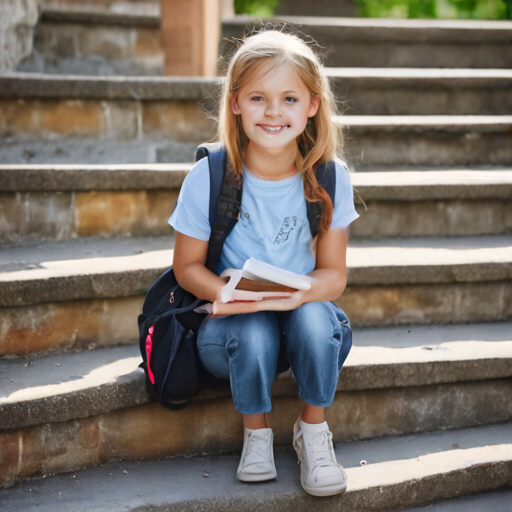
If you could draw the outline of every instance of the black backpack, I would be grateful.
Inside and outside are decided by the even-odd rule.
[[[158,278],[149,290],[143,304],[142,313],[138,318],[140,348],[143,361],[140,366],[144,369],[147,379],[159,402],[169,409],[176,410],[183,408],[188,404],[196,392],[202,379],[208,379],[210,375],[200,362],[196,344],[198,329],[205,316],[192,310],[205,303],[179,286],[171,267]],[[206,267],[214,273],[222,251],[223,244],[238,220],[242,196],[242,180],[236,177],[230,166],[226,165],[226,151],[223,143],[201,144],[196,151],[195,162],[207,156],[210,170],[210,199],[209,218],[211,229]],[[335,165],[332,161],[320,165],[316,170],[316,176],[319,183],[328,193],[334,205],[336,179]],[[313,238],[319,232],[322,204],[307,202],[307,213]]]

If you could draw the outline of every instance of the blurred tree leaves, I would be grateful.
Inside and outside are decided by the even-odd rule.
[[[417,18],[480,19],[512,19],[512,0],[355,0],[358,7],[358,15],[365,17]]]
[[[358,8],[358,15],[365,17],[411,18],[482,19],[512,19],[512,0],[353,0]],[[279,4],[279,0],[234,0],[235,14],[247,14],[261,18],[274,16],[275,7]]]
[[[234,5],[236,14],[248,14],[253,16],[262,17],[270,17],[274,15],[274,11],[280,0],[235,0]]]

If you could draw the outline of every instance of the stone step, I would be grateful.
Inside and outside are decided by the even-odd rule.
[[[512,499],[512,491],[508,485],[507,487],[497,491],[492,491],[475,495],[467,496],[439,502],[426,506],[410,508],[404,510],[404,512],[451,512],[478,511],[509,512]]]
[[[197,101],[212,84],[204,79],[172,79],[174,99],[161,99],[162,86],[170,82],[165,78],[153,89],[145,88],[146,98],[137,99],[137,87],[130,89],[136,81],[85,79],[71,85],[74,78],[50,80],[35,76],[28,77],[27,82],[21,81],[18,74],[0,80],[0,136],[0,163],[150,163],[191,161],[196,144],[214,139],[216,126],[213,114],[208,114],[212,96],[202,101]],[[512,165],[512,116],[433,115],[389,116],[344,115],[333,119],[347,137],[346,158],[354,166],[363,170],[365,166],[446,165]],[[36,91],[36,84],[45,82],[42,92]],[[182,92],[194,82],[193,92]],[[24,94],[15,86],[24,82]]]
[[[512,162],[512,116],[445,116],[441,115],[415,116],[341,116],[334,118],[339,127],[344,125],[348,140],[345,149],[346,159],[359,169],[363,171],[365,166],[452,165],[506,165]]]
[[[41,358],[26,358],[0,361],[0,372],[3,383],[0,401],[0,454],[6,463],[2,466],[0,480],[4,486],[21,478],[72,470],[118,458],[129,459],[162,457],[204,452],[239,449],[240,416],[233,408],[228,382],[220,381],[202,390],[187,408],[179,412],[172,412],[155,403],[152,395],[146,390],[144,373],[137,368],[140,358],[137,345],[77,353],[60,354]],[[475,426],[511,420],[512,406],[510,401],[512,366],[512,322],[508,322],[447,326],[419,326],[353,330],[354,346],[341,375],[334,403],[328,411],[331,428],[338,442],[431,430]],[[275,432],[276,444],[288,443],[289,431],[282,424],[292,424],[300,408],[296,383],[290,376],[276,379],[273,389],[274,411],[268,415]],[[148,425],[152,427],[152,436],[143,435]]]
[[[315,39],[320,46],[324,48],[326,66],[333,67],[401,67],[424,68],[510,68],[512,64],[512,21],[405,19],[391,19],[280,16],[272,21],[281,21],[294,26]],[[221,47],[221,54],[226,55],[233,51],[233,44],[224,39],[231,37],[243,37],[244,32],[248,33],[257,22],[255,18],[241,15],[229,20],[225,20],[223,24]]]
[[[270,21],[292,25],[315,39],[325,49],[327,66],[336,67],[421,67],[510,68],[512,63],[511,36],[512,23],[507,21],[429,20],[280,16]],[[159,16],[146,11],[135,12],[125,9],[122,13],[107,9],[64,7],[44,8],[41,21],[36,28],[33,54],[19,66],[19,70],[64,74],[114,74],[135,75],[162,74],[164,58],[160,43]],[[225,38],[240,37],[258,24],[258,19],[246,16],[238,16],[223,22],[220,52],[224,57],[234,48]]]
[[[354,115],[457,115],[508,114],[512,112],[512,101],[510,93],[512,86],[512,70],[486,69],[398,68],[346,68],[327,68],[328,74],[333,84],[338,97],[343,103],[344,114]]]
[[[69,510],[83,511],[104,505],[114,512],[125,510],[128,505],[135,504],[140,511],[187,510],[226,511],[311,510],[318,506],[319,501],[306,495],[298,484],[299,472],[295,464],[295,454],[287,448],[276,449],[276,463],[279,474],[277,481],[256,485],[242,484],[233,477],[239,455],[226,455],[222,457],[200,457],[135,463],[119,462],[102,467],[23,483],[11,489],[0,491],[0,495],[12,511],[27,510],[27,504],[37,502],[37,509],[42,512]],[[506,490],[474,495],[480,491],[490,491],[509,479],[509,456],[496,457],[470,459],[472,455],[478,454],[487,441],[486,451],[489,456],[500,442],[509,444],[500,431],[497,439],[491,439],[496,430],[491,428],[438,432],[423,436],[411,436],[378,440],[368,443],[348,443],[336,447],[337,455],[348,469],[349,489],[345,495],[323,500],[322,511],[384,510],[401,509],[405,506],[419,505],[452,496],[467,495],[453,502],[466,504],[468,508],[452,507],[451,501],[446,509],[440,504],[430,505],[426,510],[441,511],[479,511],[510,512],[506,499],[511,493]],[[362,456],[375,461],[375,465],[359,465]],[[489,463],[489,473],[477,472],[481,463]],[[467,446],[453,449],[462,440]],[[463,460],[451,458],[455,455],[464,455]],[[55,499],[57,489],[61,490],[59,500]],[[191,482],[198,484],[191,491]],[[499,479],[493,486],[492,477]],[[380,478],[375,478],[378,471]]]
[[[104,509],[115,512],[134,507],[140,511],[181,510],[225,511],[311,510],[318,506],[318,498],[309,497],[300,487],[297,460],[288,440],[286,447],[275,449],[278,480],[256,485],[242,484],[234,477],[240,454],[203,455],[190,458],[144,461],[118,461],[81,471],[23,482],[12,488],[0,490],[3,503],[12,511],[30,510],[51,511]],[[427,504],[439,500],[489,491],[508,485],[512,477],[511,424],[444,431],[339,444],[335,448],[337,457],[347,470],[348,488],[346,494],[322,500],[322,511],[386,511]],[[361,466],[362,459],[368,463]]]
[[[139,13],[137,12],[151,13],[155,15],[159,14],[159,0],[42,0],[42,6],[43,12],[66,8],[67,9],[77,9],[81,10],[88,9],[97,9],[108,10],[119,13]]]
[[[429,115],[434,114],[455,115],[512,114],[512,102],[509,91],[512,86],[512,71],[500,69],[352,68],[327,68],[326,72],[335,90],[336,96],[346,114],[359,115]],[[7,98],[27,98],[76,100],[145,101],[205,100],[219,96],[223,77],[210,78],[178,77],[115,77],[46,75],[37,73],[14,73],[0,77],[0,96]],[[208,108],[213,114],[217,114],[217,103],[212,101]]]
[[[38,245],[4,248],[0,250],[2,265],[0,276],[0,354],[26,355],[51,350],[111,345],[138,340],[136,321],[145,293],[154,280],[171,264],[173,256],[173,237],[127,238],[115,240],[83,239]],[[355,326],[366,325],[370,326],[491,321],[512,318],[512,236],[507,236],[449,238],[437,237],[408,239],[350,240],[348,254],[348,287],[337,302]]]
[[[122,12],[106,9],[91,8],[86,6],[74,7],[65,6],[60,7],[44,8],[34,34],[33,53],[18,65],[19,71],[31,71],[62,74],[127,75],[163,75],[165,59],[160,38],[160,16],[153,10],[140,10],[127,9]]]
[[[193,164],[82,166],[23,165],[13,166],[0,166],[0,244],[14,244],[92,236],[152,236],[170,234],[170,227],[167,223],[184,178]],[[407,237],[412,236],[465,236],[506,234],[512,232],[512,170],[463,170],[456,169],[351,173],[351,182],[367,205],[367,212],[362,205],[356,205],[361,217],[351,227],[351,238]]]

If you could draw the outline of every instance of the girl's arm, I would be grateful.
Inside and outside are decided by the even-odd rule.
[[[176,237],[174,250],[173,265],[174,273],[179,285],[200,299],[214,303],[220,295],[220,290],[226,283],[225,281],[205,267],[207,257],[208,245],[208,241],[201,240],[176,232]]]
[[[315,279],[309,291],[299,291],[292,293],[290,299],[272,300],[266,300],[257,302],[224,304],[218,300],[214,302],[213,308],[214,314],[223,315],[246,313],[265,310],[292,310],[307,302],[324,301],[331,301],[337,299],[345,289],[347,282],[347,275],[346,254],[349,235],[349,228],[332,228],[318,237],[316,253],[316,263],[315,270],[307,274]]]

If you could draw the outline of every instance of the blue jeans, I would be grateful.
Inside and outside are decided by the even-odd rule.
[[[243,414],[265,413],[271,410],[271,388],[276,375],[281,342],[285,343],[287,355],[295,378],[298,384],[300,398],[310,405],[326,407],[332,405],[339,374],[352,346],[352,331],[345,313],[332,302],[308,302],[294,310],[281,312],[267,311],[216,318],[207,317],[200,326],[197,343],[201,362],[215,377],[230,379],[235,408]]]

